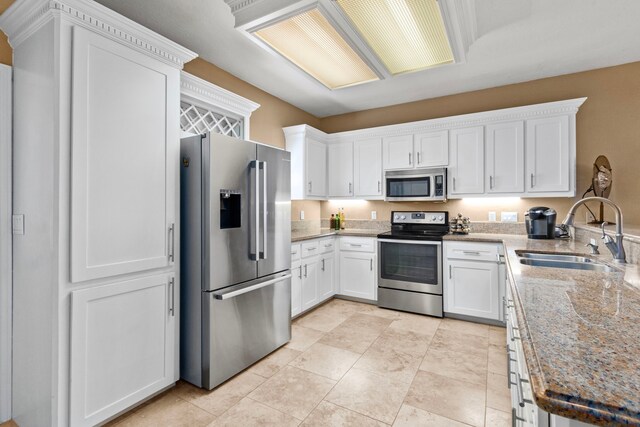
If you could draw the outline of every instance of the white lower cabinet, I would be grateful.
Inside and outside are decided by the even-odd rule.
[[[444,242],[444,252],[446,256],[444,275],[444,309],[446,313],[496,321],[503,321],[502,303],[505,286],[505,276],[501,244],[485,243],[453,242]]]
[[[339,293],[342,295],[370,300],[374,301],[377,300],[377,266],[375,248],[375,238],[346,237],[341,237],[339,271],[339,284],[340,288]]]
[[[176,356],[176,327],[179,307],[173,274],[160,274],[71,292],[71,354],[70,361],[71,377],[70,424],[75,425],[95,425],[177,381]]]
[[[334,288],[335,276],[335,254],[333,252],[321,255],[318,273],[318,297],[321,302],[333,296],[335,292]]]
[[[325,237],[292,244],[291,250],[292,260],[291,267],[292,279],[291,283],[292,289],[291,317],[293,317],[321,303],[335,294],[335,237]]]

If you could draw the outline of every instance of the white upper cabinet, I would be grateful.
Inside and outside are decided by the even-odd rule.
[[[283,129],[286,140],[286,150],[291,153],[291,199],[296,200],[322,200],[327,198],[327,155],[326,134],[307,125],[300,125]]]
[[[449,165],[449,194],[480,194],[484,193],[484,127],[480,126],[468,128],[452,130],[450,134],[451,155]]]
[[[527,192],[534,193],[565,192],[570,191],[571,181],[571,160],[575,165],[575,161],[572,157],[570,140],[569,115],[527,120],[526,128],[526,178]],[[575,172],[573,168],[573,176],[575,180]]]
[[[172,67],[81,27],[75,27],[73,43],[71,193],[71,253],[72,281],[76,282],[168,266],[172,261],[175,242],[176,188],[178,141],[178,103],[179,73]]]
[[[524,121],[486,125],[486,166],[485,187],[488,193],[524,193]]]
[[[358,140],[354,142],[354,165],[355,197],[371,199],[382,198],[383,194],[382,155],[382,138],[372,138],[374,139]]]
[[[570,197],[575,195],[576,167],[576,139],[575,124],[577,111],[586,98],[569,100],[454,116],[416,122],[328,134],[305,125],[284,128],[288,149],[292,154],[292,198],[323,200],[328,197],[355,198],[374,200],[384,198],[384,172],[388,170],[410,170],[420,168],[447,168],[448,181],[447,198],[494,196],[543,197]]]
[[[414,167],[415,160],[414,153],[414,143],[412,134],[407,135],[393,136],[383,138],[383,160],[384,170],[401,169],[410,169]]]
[[[329,167],[328,186],[328,197],[352,197],[354,194],[354,146],[352,142],[341,142],[343,143],[332,144],[328,146],[328,163]]]
[[[439,167],[447,166],[449,162],[449,149],[448,130],[433,132],[419,133],[414,136],[414,147],[415,151],[416,167],[420,168]]]

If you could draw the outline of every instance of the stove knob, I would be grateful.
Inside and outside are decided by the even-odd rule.
[[[405,214],[404,216],[403,214],[401,217],[402,220],[405,220],[406,218]]]
[[[444,219],[443,215],[442,217],[441,215],[438,219],[440,220],[438,221],[443,221]]]
[[[396,215],[394,216],[394,220],[397,220],[395,221],[399,220],[399,216],[397,215]]]
[[[432,216],[432,221],[435,221],[436,220],[436,216]]]

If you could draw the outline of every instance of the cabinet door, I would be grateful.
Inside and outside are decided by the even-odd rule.
[[[174,287],[172,275],[164,274],[75,291],[71,296],[70,415],[70,425],[95,425],[177,381],[178,373],[176,366],[176,322],[179,315],[179,290]]]
[[[414,168],[415,158],[414,160],[413,135],[403,135],[401,136],[387,137],[383,138],[383,164],[385,170],[396,169],[409,169]]]
[[[292,263],[291,271],[292,275],[291,282],[291,313],[292,317],[298,315],[302,310],[302,285],[303,271],[301,262],[297,261]]]
[[[340,255],[339,275],[340,279],[340,293],[347,296],[357,297],[372,300],[376,300],[376,277],[375,254],[354,252],[342,252]]]
[[[306,139],[306,157],[305,161],[307,178],[305,191],[308,196],[321,197],[326,197],[327,165],[327,150],[326,145],[318,141],[308,138]]]
[[[113,41],[79,27],[74,27],[72,99],[71,212],[71,279],[75,282],[164,267],[172,263],[170,246],[177,240],[168,230],[176,221],[176,186],[179,162],[179,71],[171,67]]]
[[[570,190],[570,155],[569,132],[569,116],[564,116],[527,120],[526,129],[526,138],[527,192],[562,192]]]
[[[314,306],[318,301],[318,288],[317,284],[318,278],[318,258],[312,258],[314,259],[303,260],[302,267],[303,272],[302,285],[302,311],[306,310]]]
[[[383,196],[382,187],[382,141],[379,137],[373,139],[354,141],[354,164],[355,186],[355,196],[360,197]]]
[[[487,148],[486,162],[487,170],[485,185],[488,193],[524,193],[524,124],[521,120],[517,122],[496,124],[486,126]]]
[[[329,173],[328,180],[329,186],[328,197],[351,197],[354,193],[353,166],[353,143],[348,142],[346,143],[332,144],[328,146],[328,157]]]
[[[451,154],[449,172],[449,194],[455,195],[474,194],[480,194],[484,193],[484,141],[483,126],[452,130],[450,134],[451,142]]]
[[[416,156],[416,167],[436,167],[447,166],[449,162],[449,148],[448,131],[442,131],[416,134],[414,137],[414,144]]]
[[[334,293],[335,258],[333,252],[324,256],[320,261],[318,279],[318,287],[319,303],[331,297]]]
[[[448,274],[444,291],[447,302],[447,312],[495,320],[500,320],[500,302],[499,270],[497,263],[452,260],[448,260]]]

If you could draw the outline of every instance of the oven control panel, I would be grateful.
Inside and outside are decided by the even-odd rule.
[[[437,211],[431,212],[427,212],[419,211],[421,212],[409,211],[393,211],[391,217],[391,224],[431,224],[444,225],[448,224],[448,212]]]

